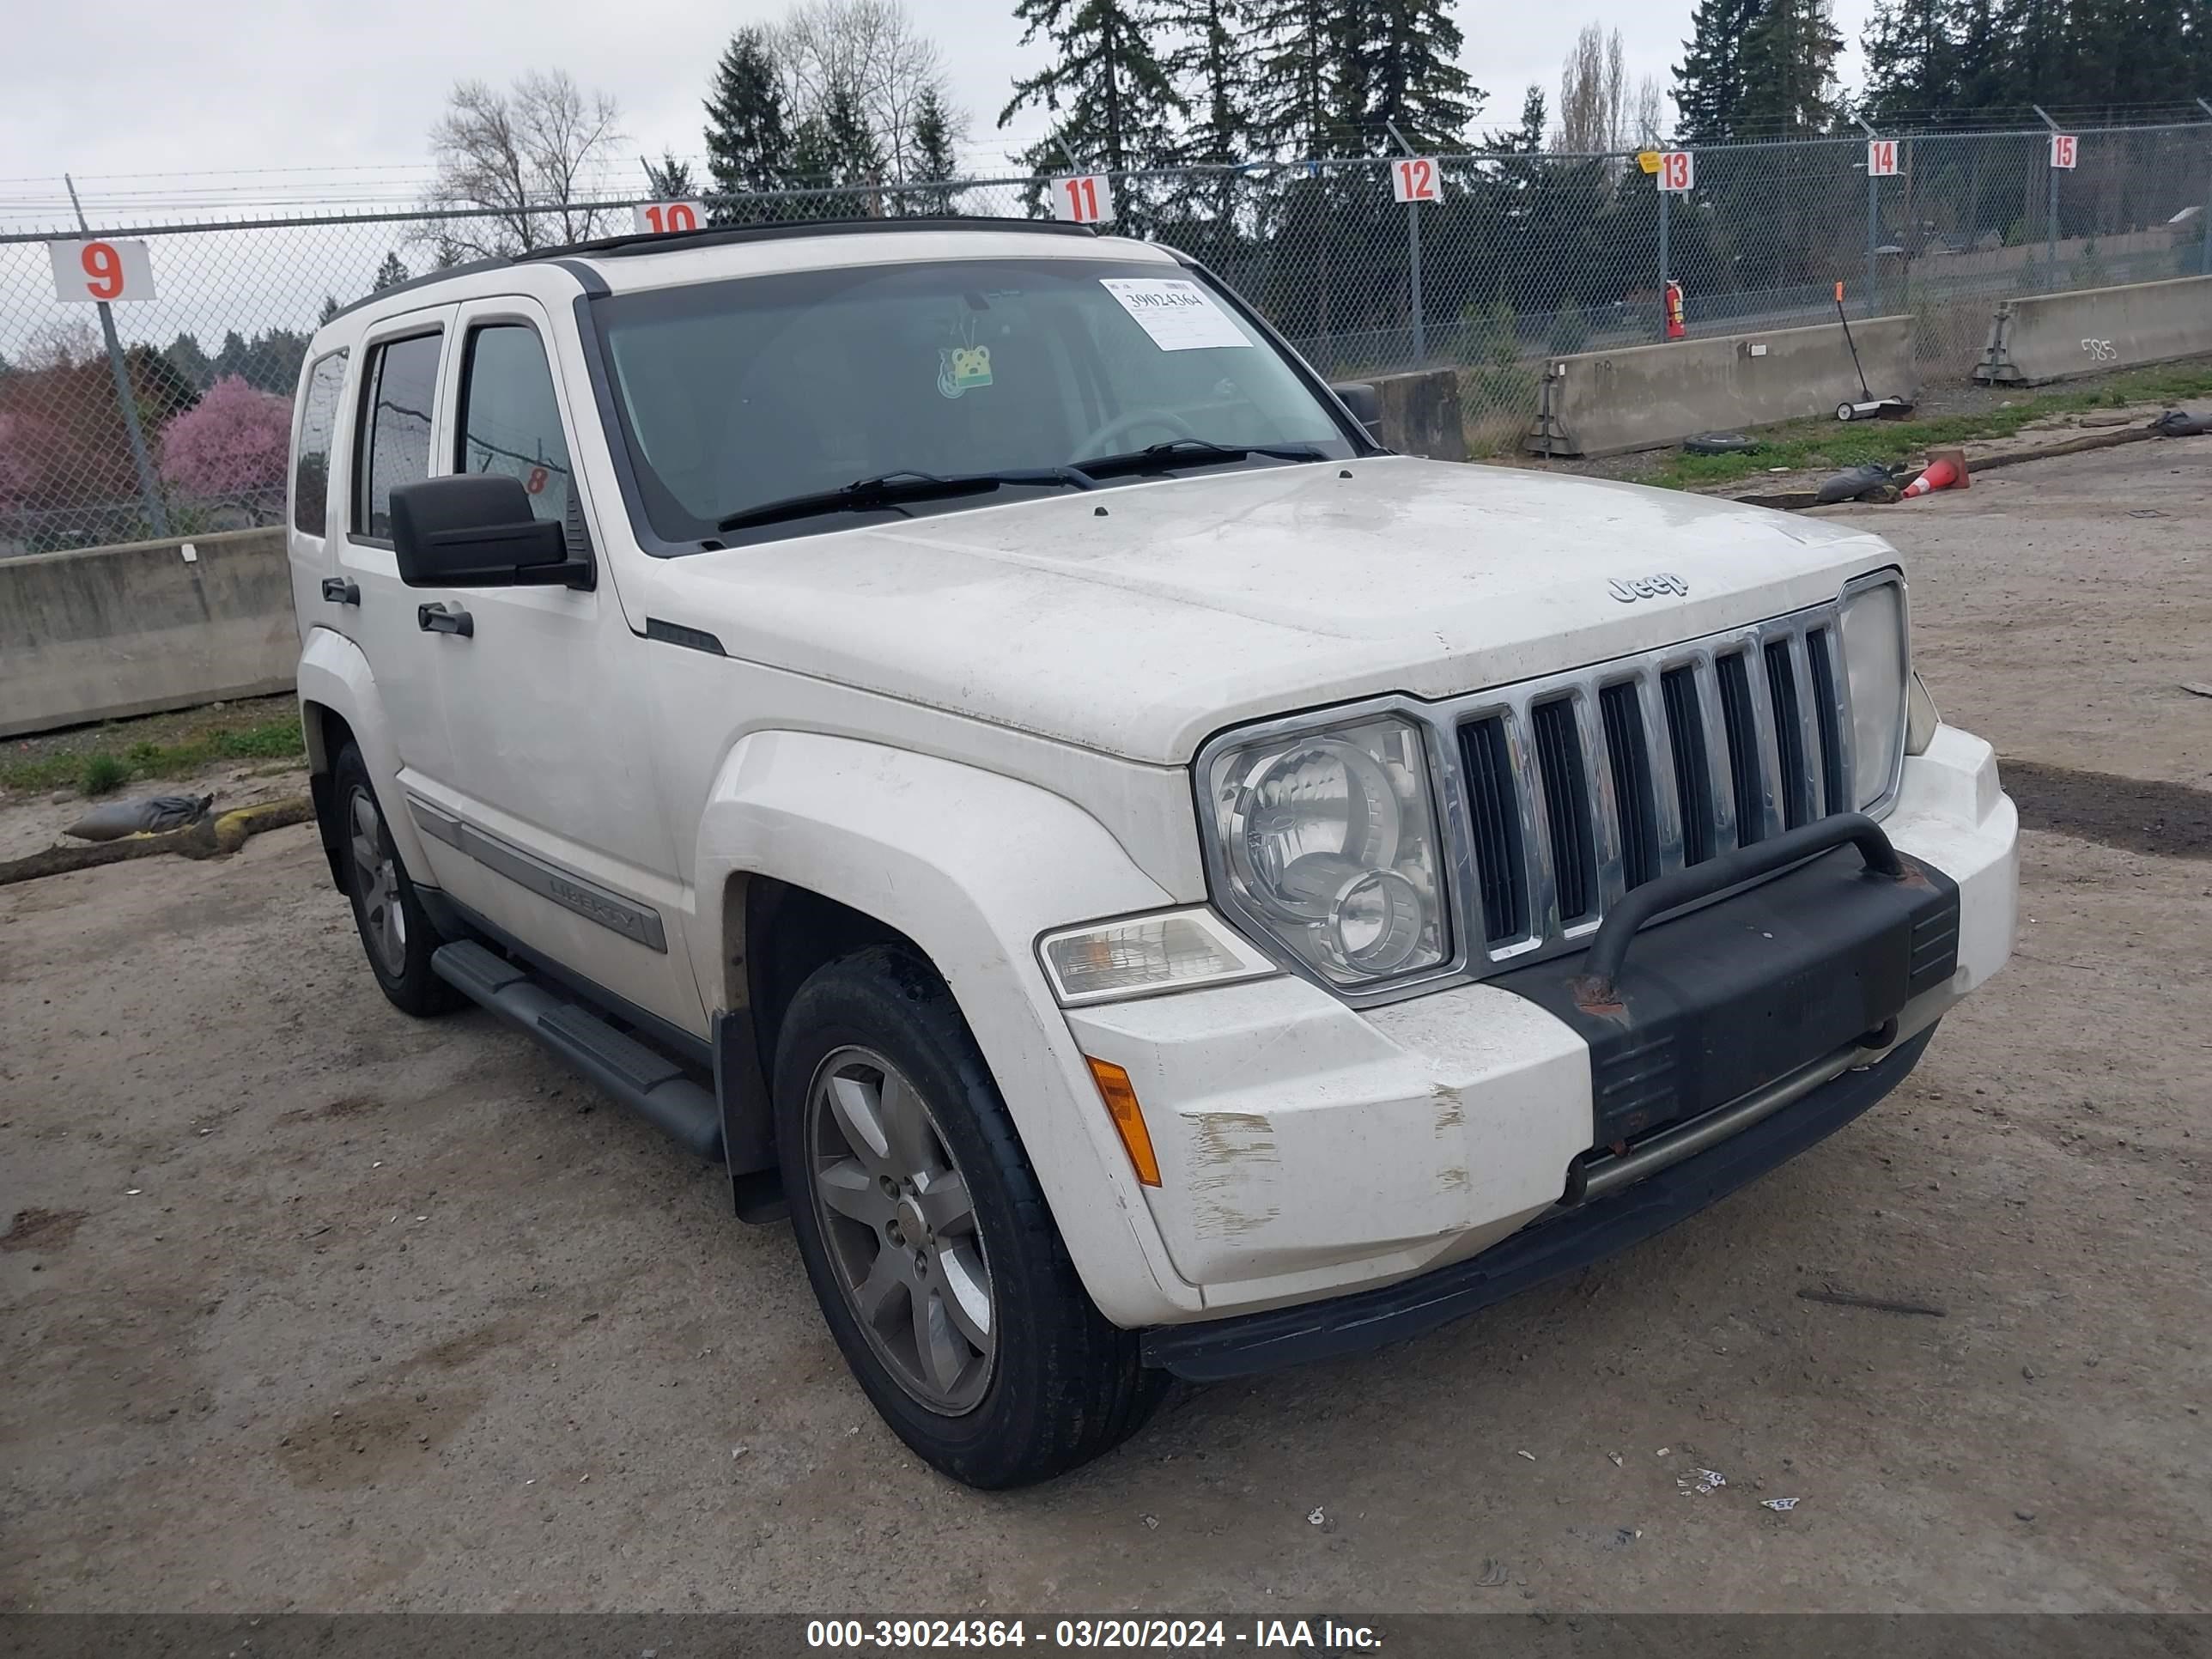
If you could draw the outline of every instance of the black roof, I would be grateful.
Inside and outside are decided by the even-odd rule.
[[[576,256],[623,257],[690,248],[831,235],[953,229],[981,229],[1094,238],[1095,227],[1053,221],[955,215],[911,217],[830,219],[757,226],[708,227],[688,232],[635,233],[532,250],[514,256],[495,256],[435,270],[380,289],[332,313],[331,321],[390,295],[430,286],[452,278],[508,267],[523,263],[559,261]]]

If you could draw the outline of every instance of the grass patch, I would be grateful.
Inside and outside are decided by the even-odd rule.
[[[90,756],[85,760],[79,777],[79,787],[86,796],[97,796],[112,793],[129,779],[131,773],[129,767],[112,754],[103,751]]]
[[[1799,421],[1758,431],[1762,447],[1753,453],[1711,456],[1673,455],[1641,481],[1662,487],[1694,489],[1760,475],[1774,468],[1837,469],[1872,462],[1894,465],[1931,449],[1978,440],[2011,436],[2033,422],[2057,414],[2154,402],[2177,403],[2212,394],[2212,367],[2185,365],[2120,374],[2091,390],[2025,396],[2007,407],[1927,419],[1840,423],[1831,419]]]
[[[0,786],[11,790],[38,791],[74,786],[88,796],[110,793],[127,782],[187,775],[223,761],[283,760],[303,757],[306,747],[297,716],[250,725],[195,732],[169,743],[139,741],[17,762],[0,762]]]

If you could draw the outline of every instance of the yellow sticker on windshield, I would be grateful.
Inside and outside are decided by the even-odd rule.
[[[989,386],[994,382],[988,346],[962,346],[940,349],[940,366],[938,377],[938,391],[946,398],[957,398],[971,389]]]

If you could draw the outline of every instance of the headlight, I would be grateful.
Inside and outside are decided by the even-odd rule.
[[[1230,907],[1331,982],[1352,988],[1419,971],[1446,961],[1452,951],[1425,740],[1418,726],[1395,715],[1381,717],[1230,748],[1209,758],[1201,783]]]
[[[1904,591],[1897,578],[1887,575],[1845,591],[1841,605],[1840,631],[1854,730],[1852,755],[1855,807],[1863,811],[1889,796],[1895,786],[1902,753],[1909,661]]]

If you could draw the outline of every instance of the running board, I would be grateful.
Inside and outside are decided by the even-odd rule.
[[[724,1157],[721,1113],[717,1099],[677,1062],[617,1030],[595,1013],[556,994],[521,969],[471,940],[445,944],[433,953],[431,966],[437,975],[504,1020],[533,1036],[657,1128],[704,1160],[720,1160]]]

